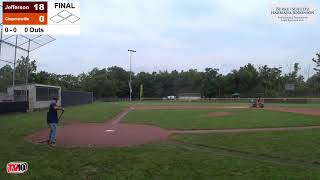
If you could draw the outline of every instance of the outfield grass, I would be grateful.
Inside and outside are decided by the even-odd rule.
[[[320,121],[319,117],[296,114],[292,113],[282,112],[276,112],[258,109],[249,109],[233,110],[223,109],[221,110],[140,110],[131,112],[125,117],[124,121],[130,123],[139,123],[156,125],[168,129],[214,129],[237,128],[249,128],[272,127],[306,126],[315,125],[320,125]],[[219,117],[211,117],[206,115],[210,112],[216,112],[230,112],[235,113],[231,116]]]
[[[191,106],[200,106],[202,105],[209,106],[251,106],[251,104],[248,100],[248,102],[216,102],[202,101],[204,102],[196,101],[190,101],[192,102],[184,101],[139,101],[135,101],[131,103],[125,102],[121,102],[121,104],[129,105],[142,106],[172,106],[176,105]],[[305,108],[320,108],[320,103],[297,104],[290,103],[265,103],[266,107],[273,106],[271,107],[278,106],[286,107]]]
[[[251,153],[256,154],[264,154],[277,157],[296,160],[300,160],[315,161],[320,162],[320,142],[319,140],[320,136],[320,132],[317,128],[312,130],[294,131],[272,132],[258,132],[236,133],[227,133],[203,134],[181,135],[174,137],[177,139],[182,141],[195,143],[214,147],[218,147],[242,151]]]
[[[129,103],[125,103],[123,104],[138,106],[175,106],[179,105],[188,106],[209,106],[248,106],[251,104],[247,103],[231,102],[218,103],[220,102],[205,102],[193,101],[189,102],[185,101],[144,101],[138,102],[140,101],[134,101],[136,102]]]
[[[185,106],[245,106],[250,107],[252,103],[248,102],[217,102],[201,101],[203,102],[197,101],[189,101],[191,102],[185,101],[164,101],[158,100],[160,101],[143,101],[123,102],[116,102],[113,104],[118,104],[126,106],[180,106],[178,105]],[[320,103],[297,104],[288,103],[266,103],[265,106],[268,107],[272,107],[277,106],[284,107],[303,108],[320,108]]]
[[[103,122],[111,119],[128,106],[127,104],[123,103],[107,103],[99,102],[94,104],[71,107],[66,108],[65,115],[64,113],[63,117],[68,120],[73,120],[83,122]]]
[[[308,167],[275,163],[258,159],[247,159],[240,157],[235,157],[229,154],[223,154],[212,151],[205,151],[200,148],[190,148],[184,145],[163,143],[128,147],[124,148],[91,149],[83,148],[74,148],[70,149],[58,148],[51,148],[45,145],[36,145],[28,143],[24,139],[25,136],[39,129],[46,127],[45,112],[36,112],[25,114],[16,114],[0,116],[0,179],[214,179],[305,179],[317,179],[320,175],[320,168],[316,167]],[[127,104],[121,103],[98,103],[91,105],[73,107],[66,110],[64,121],[101,122],[109,119],[123,108],[127,107]],[[25,161],[29,163],[29,172],[18,176],[12,176],[5,173],[5,167],[7,163],[12,161]]]

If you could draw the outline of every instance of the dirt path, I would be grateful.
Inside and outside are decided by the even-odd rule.
[[[130,109],[126,109],[120,113],[114,118],[110,121],[105,123],[74,123],[69,125],[63,126],[58,128],[57,142],[57,146],[68,147],[119,147],[157,142],[165,140],[169,137],[170,133],[169,131],[155,126],[130,124],[120,123],[121,119],[126,116]],[[44,129],[29,135],[26,139],[30,142],[38,144],[46,141],[48,135],[49,129]]]
[[[57,145],[64,147],[120,147],[143,144],[152,143],[167,140],[169,139],[170,134],[179,134],[202,133],[217,133],[240,132],[274,131],[304,130],[305,129],[319,129],[320,126],[291,127],[271,128],[238,129],[196,130],[167,130],[156,126],[139,124],[132,124],[122,123],[121,120],[132,110],[145,110],[176,109],[243,109],[249,107],[239,106],[135,106],[124,110],[110,121],[103,123],[74,123],[62,126],[58,128]],[[46,142],[49,130],[47,129],[43,129],[32,134],[26,137],[27,141],[37,144]],[[267,108],[267,110],[271,110],[291,112],[291,111],[297,110],[297,108],[290,109],[288,108]],[[316,111],[307,109],[307,111],[299,110],[298,113],[303,112],[318,112]]]
[[[170,133],[179,134],[186,134],[203,133],[224,133],[243,132],[254,132],[273,131],[286,131],[297,130],[316,129],[320,129],[320,126],[301,126],[299,127],[289,127],[271,128],[251,128],[233,129],[225,129],[207,130],[171,130]]]

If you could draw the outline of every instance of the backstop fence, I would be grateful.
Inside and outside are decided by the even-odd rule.
[[[12,113],[15,112],[26,112],[28,111],[28,107],[29,103],[25,101],[21,102],[0,102],[0,114]]]

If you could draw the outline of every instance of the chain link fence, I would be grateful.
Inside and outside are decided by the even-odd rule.
[[[61,104],[64,106],[80,105],[85,104],[89,104],[93,103],[94,99],[93,94],[92,92],[76,91],[62,91],[61,94]]]

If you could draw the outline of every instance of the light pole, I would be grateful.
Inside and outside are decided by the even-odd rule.
[[[129,83],[129,88],[130,102],[132,101],[132,89],[131,80],[132,76],[131,78],[132,74],[131,70],[132,66],[132,53],[135,53],[137,51],[128,49],[128,51],[130,54],[130,68]]]

